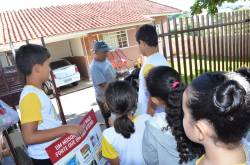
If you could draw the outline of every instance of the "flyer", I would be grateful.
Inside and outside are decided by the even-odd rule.
[[[102,157],[101,146],[101,140],[102,134],[100,126],[97,124],[97,120],[94,112],[93,110],[89,112],[83,118],[80,124],[83,128],[83,130],[84,130],[82,135],[78,137],[74,135],[66,135],[53,143],[49,146],[46,150],[51,160],[54,165],[103,165],[107,163],[106,159]]]

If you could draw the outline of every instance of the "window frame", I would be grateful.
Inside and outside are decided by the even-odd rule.
[[[0,56],[4,56],[2,57],[5,58],[5,62],[7,63],[4,63],[8,65],[6,66],[7,65],[3,65],[3,63],[4,62],[0,61],[0,67],[4,68],[14,66],[15,64],[15,62],[13,60],[11,56],[12,56],[12,52],[8,51],[4,52],[2,52],[1,51]],[[0,59],[1,61],[1,58]]]
[[[116,38],[116,42],[118,43],[115,43],[116,47],[114,48],[115,47],[111,47],[112,51],[114,49],[120,48],[118,49],[125,49],[130,47],[128,35],[127,29],[123,30],[121,30],[113,31],[105,33],[102,34],[103,38],[104,41],[110,46],[110,45],[114,45],[115,44],[111,44],[107,41],[105,41],[104,37],[106,35],[112,35],[112,37],[115,36]],[[124,34],[126,35],[126,39],[127,45],[128,46],[120,47],[118,39],[118,35],[119,35],[123,34],[120,32],[124,31]],[[124,42],[123,40],[120,42]]]

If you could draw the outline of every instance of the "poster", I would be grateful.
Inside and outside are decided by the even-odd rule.
[[[80,123],[84,130],[82,135],[78,137],[74,135],[66,135],[55,142],[49,146],[46,150],[51,160],[54,165],[103,165],[107,163],[105,158],[102,157],[101,146],[101,140],[102,134],[100,126],[97,124],[97,120],[94,112],[92,109],[87,115],[83,117],[82,121]]]

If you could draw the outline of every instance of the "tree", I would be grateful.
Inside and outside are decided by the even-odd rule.
[[[203,9],[207,9],[209,14],[213,14],[213,15],[218,12],[218,7],[222,5],[225,2],[230,2],[232,3],[238,1],[236,0],[196,0],[192,7],[191,8],[191,13],[192,15],[197,14],[203,13],[202,12]]]

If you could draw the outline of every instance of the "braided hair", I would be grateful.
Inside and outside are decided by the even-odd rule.
[[[161,67],[156,67],[151,70],[146,79],[147,88],[151,96],[159,98],[165,102],[166,106],[166,120],[168,124],[168,128],[170,128],[172,133],[176,140],[177,144],[177,150],[179,153],[179,159],[180,157],[179,163],[187,162],[192,159],[201,154],[200,152],[196,151],[195,147],[192,147],[192,152],[189,148],[193,146],[201,147],[197,144],[194,144],[186,137],[182,123],[183,119],[182,102],[182,96],[185,89],[185,85],[181,81],[180,77],[177,71],[170,67],[164,66],[159,66]]]

